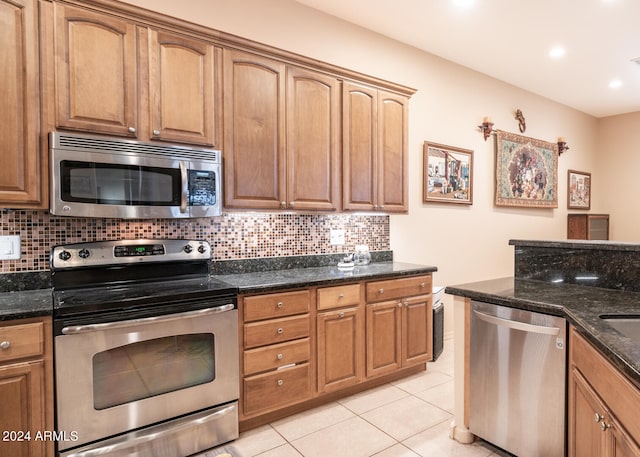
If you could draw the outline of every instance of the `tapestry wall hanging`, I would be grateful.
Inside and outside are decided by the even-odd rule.
[[[495,205],[499,206],[541,208],[558,208],[557,184],[558,148],[556,144],[498,130],[496,130],[496,182]]]

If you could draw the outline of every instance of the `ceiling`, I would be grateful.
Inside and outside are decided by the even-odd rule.
[[[640,111],[640,62],[640,41],[640,0],[347,0],[295,0],[300,3],[384,35],[597,117]],[[565,48],[564,57],[551,58],[548,53],[555,45]],[[608,86],[614,79],[621,83],[616,89]]]

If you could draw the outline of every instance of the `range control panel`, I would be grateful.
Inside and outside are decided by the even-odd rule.
[[[82,243],[56,246],[52,248],[50,261],[52,270],[73,268],[80,267],[118,265],[135,263],[154,262],[167,262],[197,260],[209,260],[211,256],[211,247],[207,241],[199,240],[119,240]]]

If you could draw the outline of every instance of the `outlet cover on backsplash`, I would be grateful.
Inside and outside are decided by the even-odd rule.
[[[208,240],[212,246],[212,260],[228,260],[305,255],[338,254],[353,251],[356,244],[368,244],[371,251],[388,251],[390,246],[389,235],[389,215],[321,214],[292,214],[248,212],[225,213],[219,217],[196,219],[129,220],[57,217],[43,211],[12,210],[2,209],[0,213],[0,235],[10,235],[19,234],[22,240],[22,259],[0,261],[0,273],[49,270],[49,251],[55,245],[102,240],[184,238]],[[332,229],[345,230],[345,245],[330,245],[330,233]]]

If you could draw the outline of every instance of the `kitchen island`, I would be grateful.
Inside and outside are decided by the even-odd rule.
[[[572,338],[569,343],[569,431],[568,442],[569,454],[574,456],[577,426],[571,411],[577,400],[571,371],[581,372],[573,365],[572,340],[578,349],[584,341],[610,370],[617,381],[628,390],[619,391],[618,396],[628,391],[629,398],[624,399],[634,406],[640,398],[640,340],[622,334],[600,316],[619,315],[640,315],[640,245],[608,242],[541,241],[513,240],[509,243],[515,246],[515,269],[513,277],[503,278],[446,287],[445,292],[456,296],[454,311],[456,346],[465,349],[456,351],[456,413],[452,436],[462,442],[470,442],[474,437],[468,432],[469,414],[468,408],[469,318],[471,300],[565,317],[571,329]],[[612,422],[604,420],[593,422],[608,431]],[[637,440],[635,426],[627,425],[633,437]],[[631,413],[635,423],[639,422],[636,412]],[[613,447],[610,439],[603,447]]]

